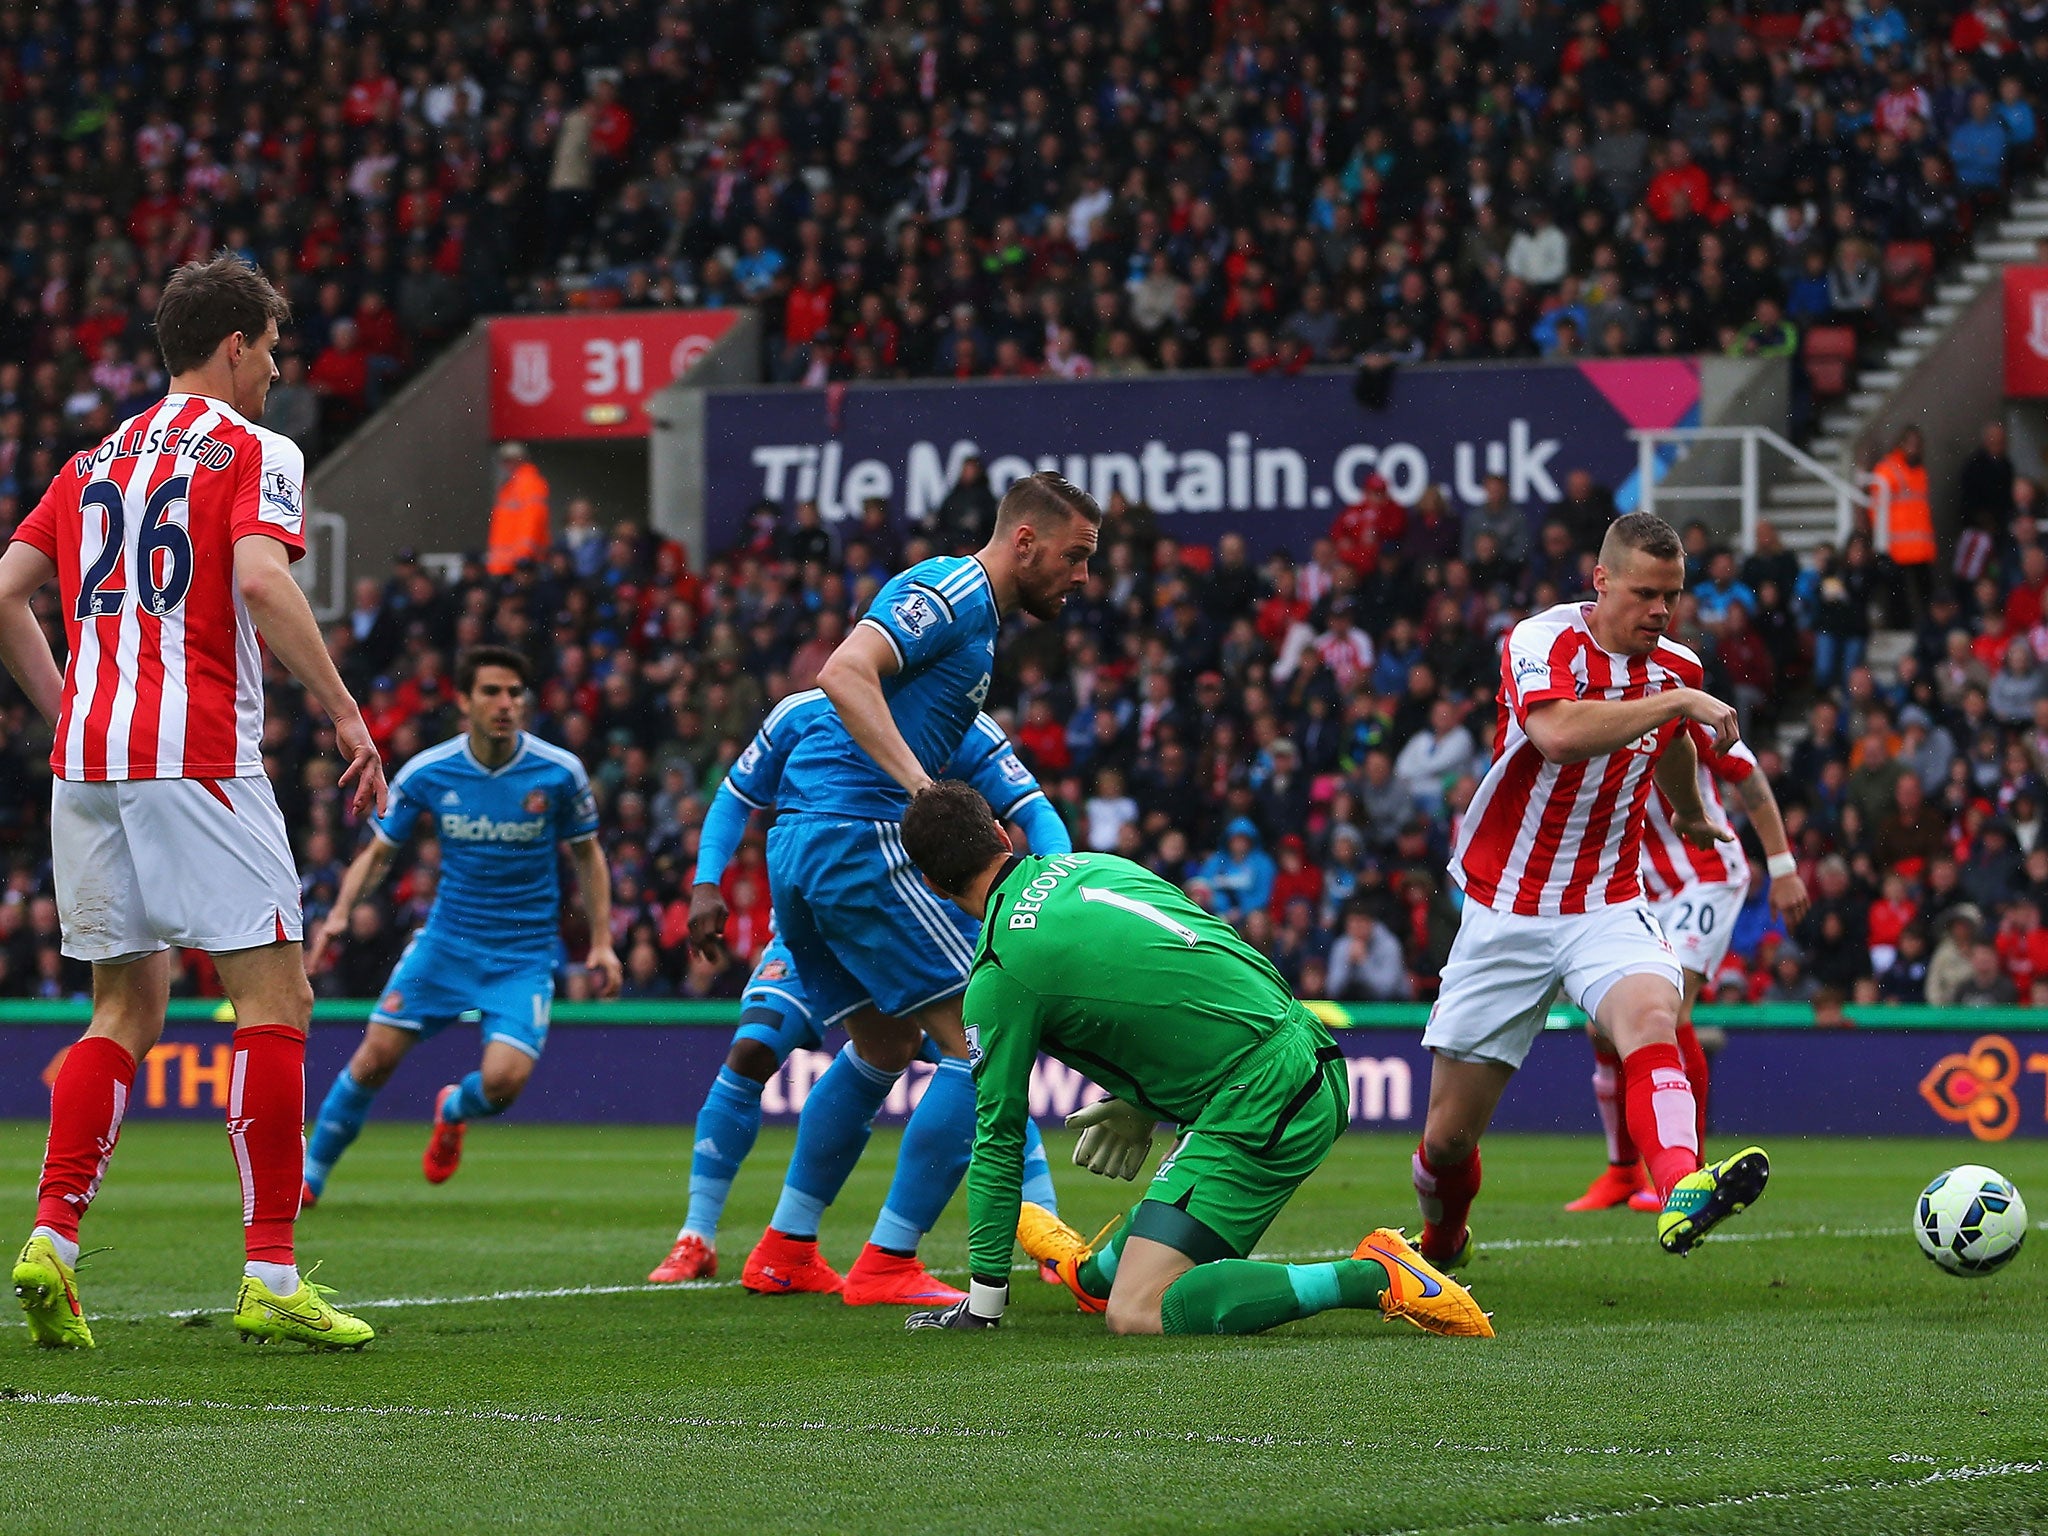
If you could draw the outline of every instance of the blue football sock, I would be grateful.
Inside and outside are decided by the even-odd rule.
[[[456,1094],[451,1096],[440,1112],[439,1119],[447,1123],[459,1123],[500,1114],[505,1106],[492,1103],[484,1094],[481,1071],[472,1071],[459,1082]]]
[[[838,1196],[870,1137],[873,1119],[901,1074],[882,1070],[863,1060],[849,1043],[812,1087],[801,1114],[796,1141],[783,1191],[770,1224],[777,1232],[796,1238],[815,1238],[823,1212]]]
[[[1040,1131],[1035,1121],[1027,1118],[1024,1149],[1022,1199],[1037,1204],[1054,1214],[1058,1214],[1057,1197],[1049,1169],[1049,1163]]]
[[[303,1178],[317,1196],[323,1192],[326,1179],[334,1165],[359,1134],[377,1090],[358,1084],[346,1066],[338,1074],[323,1101],[305,1151]]]
[[[722,1067],[695,1119],[695,1138],[691,1168],[689,1211],[682,1232],[695,1234],[712,1244],[737,1170],[753,1148],[760,1128],[762,1086],[727,1067]]]
[[[911,1254],[948,1204],[966,1171],[975,1128],[976,1094],[970,1066],[965,1058],[945,1057],[939,1063],[907,1125],[891,1187],[870,1239],[874,1246],[894,1252]]]

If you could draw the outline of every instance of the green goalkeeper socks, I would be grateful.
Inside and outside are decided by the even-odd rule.
[[[1336,1308],[1378,1309],[1380,1293],[1392,1285],[1385,1268],[1374,1260],[1356,1259],[1309,1265],[1286,1265],[1228,1258],[1198,1266],[1184,1274],[1165,1291],[1160,1311],[1165,1334],[1252,1334]]]
[[[1111,1237],[1100,1242],[1077,1269],[1077,1278],[1082,1289],[1098,1300],[1107,1300],[1114,1281],[1121,1249],[1130,1228],[1128,1216]]]

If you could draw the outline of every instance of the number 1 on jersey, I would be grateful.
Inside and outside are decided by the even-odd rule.
[[[1080,893],[1083,901],[1107,904],[1145,919],[1173,934],[1191,949],[1198,944],[1200,935],[1146,901],[1126,896],[1116,891],[1095,887],[1082,887]]]

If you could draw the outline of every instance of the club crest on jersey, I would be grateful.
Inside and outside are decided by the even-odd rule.
[[[927,595],[921,592],[911,592],[893,604],[891,612],[898,623],[912,638],[919,638],[942,621],[939,610]]]
[[[545,791],[536,789],[528,793],[523,799],[523,808],[528,814],[537,815],[545,812],[548,807],[548,800]]]

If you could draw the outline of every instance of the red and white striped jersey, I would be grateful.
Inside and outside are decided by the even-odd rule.
[[[1674,721],[1609,755],[1563,765],[1546,761],[1525,732],[1530,709],[1549,701],[1573,699],[1628,700],[1676,687],[1700,687],[1704,671],[1694,652],[1666,638],[1646,657],[1607,653],[1587,628],[1593,604],[1568,602],[1527,618],[1510,630],[1502,650],[1501,714],[1492,763],[1459,828],[1449,871],[1468,897],[1496,911],[1545,916],[1573,914],[1641,899],[1640,856],[1645,806],[1655,764],[1683,722]]]
[[[303,453],[290,440],[247,420],[221,399],[176,393],[127,421],[92,451],[75,455],[13,534],[55,560],[69,651],[51,766],[57,778],[85,781],[259,776],[264,705],[259,640],[234,580],[233,553],[237,540],[255,533],[278,539],[294,560],[303,555]]]
[[[1699,848],[1675,832],[1671,820],[1672,805],[1661,789],[1654,786],[1647,802],[1642,867],[1646,896],[1653,901],[1669,900],[1691,885],[1747,885],[1750,865],[1740,841],[1720,842],[1710,848]],[[1718,787],[1721,782],[1740,783],[1760,770],[1756,759],[1746,744],[1738,741],[1724,754],[1715,754],[1710,736],[1695,724],[1691,730],[1700,765],[1698,778],[1701,796],[1709,812],[1724,825],[1729,824]]]

